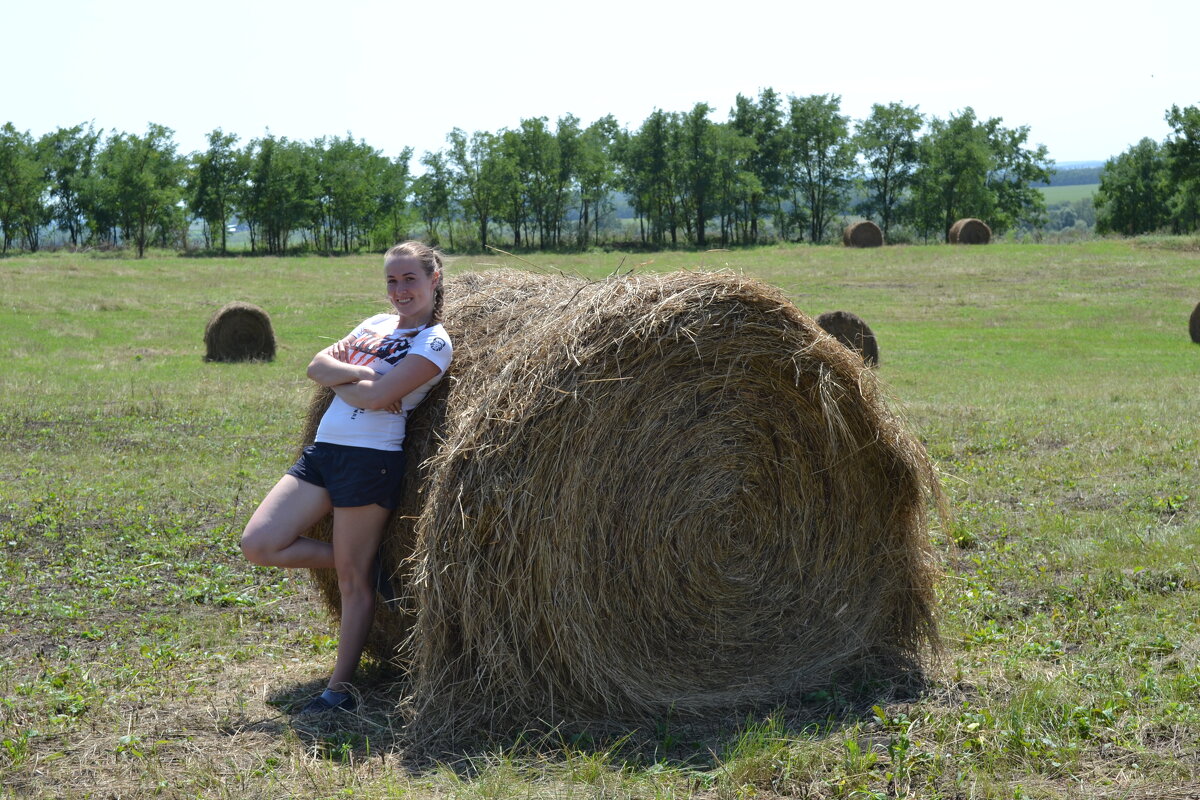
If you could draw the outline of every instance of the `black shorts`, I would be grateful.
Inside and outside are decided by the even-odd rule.
[[[388,509],[396,509],[403,480],[405,463],[404,451],[390,451],[318,442],[305,448],[297,461],[286,473],[306,482],[326,489],[334,507],[353,507],[377,504]]]

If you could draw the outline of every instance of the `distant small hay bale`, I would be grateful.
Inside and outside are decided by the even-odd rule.
[[[1191,314],[1189,322],[1189,331],[1191,339],[1194,343],[1200,343],[1200,304],[1198,304]]]
[[[930,498],[940,498],[934,471],[921,445],[889,410],[863,360],[827,336],[777,289],[732,273],[679,272],[596,281],[502,270],[457,276],[447,288],[446,323],[457,348],[451,372],[414,413],[406,446],[409,480],[382,547],[403,597],[400,611],[378,610],[368,648],[408,671],[405,705],[414,737],[588,720],[622,724],[673,715],[696,718],[778,701],[840,679],[894,676],[916,668],[936,647],[934,560],[926,529]],[[329,609],[338,609],[336,577],[329,571],[313,571]],[[305,440],[310,440],[329,395],[319,389],[308,412]],[[311,534],[328,539],[328,520]]]
[[[276,344],[269,316],[262,308],[252,304],[234,301],[224,306],[215,313],[206,326],[204,337],[206,348],[205,361],[232,362],[254,360],[270,361],[275,357]]]
[[[965,244],[969,245],[982,244],[989,244],[991,237],[991,230],[983,221],[973,218],[965,218],[957,221],[951,226],[949,233],[949,243],[954,244]]]
[[[844,246],[866,248],[882,246],[884,242],[882,230],[875,223],[868,220],[864,220],[848,226],[844,229],[843,238]]]
[[[843,311],[833,311],[820,314],[815,321],[820,327],[847,347],[859,353],[866,364],[873,366],[879,364],[879,352],[876,338],[869,326],[859,317],[851,312]]]

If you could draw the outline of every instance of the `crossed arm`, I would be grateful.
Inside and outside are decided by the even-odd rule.
[[[411,354],[403,359],[391,370],[382,376],[367,366],[348,363],[352,352],[349,346],[353,338],[348,336],[316,354],[307,369],[307,376],[320,385],[329,387],[342,399],[358,408],[399,412],[402,398],[433,378],[440,372],[438,366],[422,356]]]

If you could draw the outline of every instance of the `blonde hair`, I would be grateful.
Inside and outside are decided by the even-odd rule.
[[[396,245],[386,251],[384,255],[385,263],[395,257],[409,257],[417,259],[422,265],[427,276],[432,276],[435,272],[440,273],[435,291],[433,308],[430,323],[440,323],[444,300],[444,255],[437,249],[419,241],[411,240]]]

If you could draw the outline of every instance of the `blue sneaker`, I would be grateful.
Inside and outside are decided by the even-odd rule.
[[[343,695],[341,699],[334,701],[329,700],[324,693],[314,698],[307,703],[297,712],[298,716],[310,715],[334,711],[342,711],[349,712],[354,710],[357,704],[353,695],[347,693]]]

